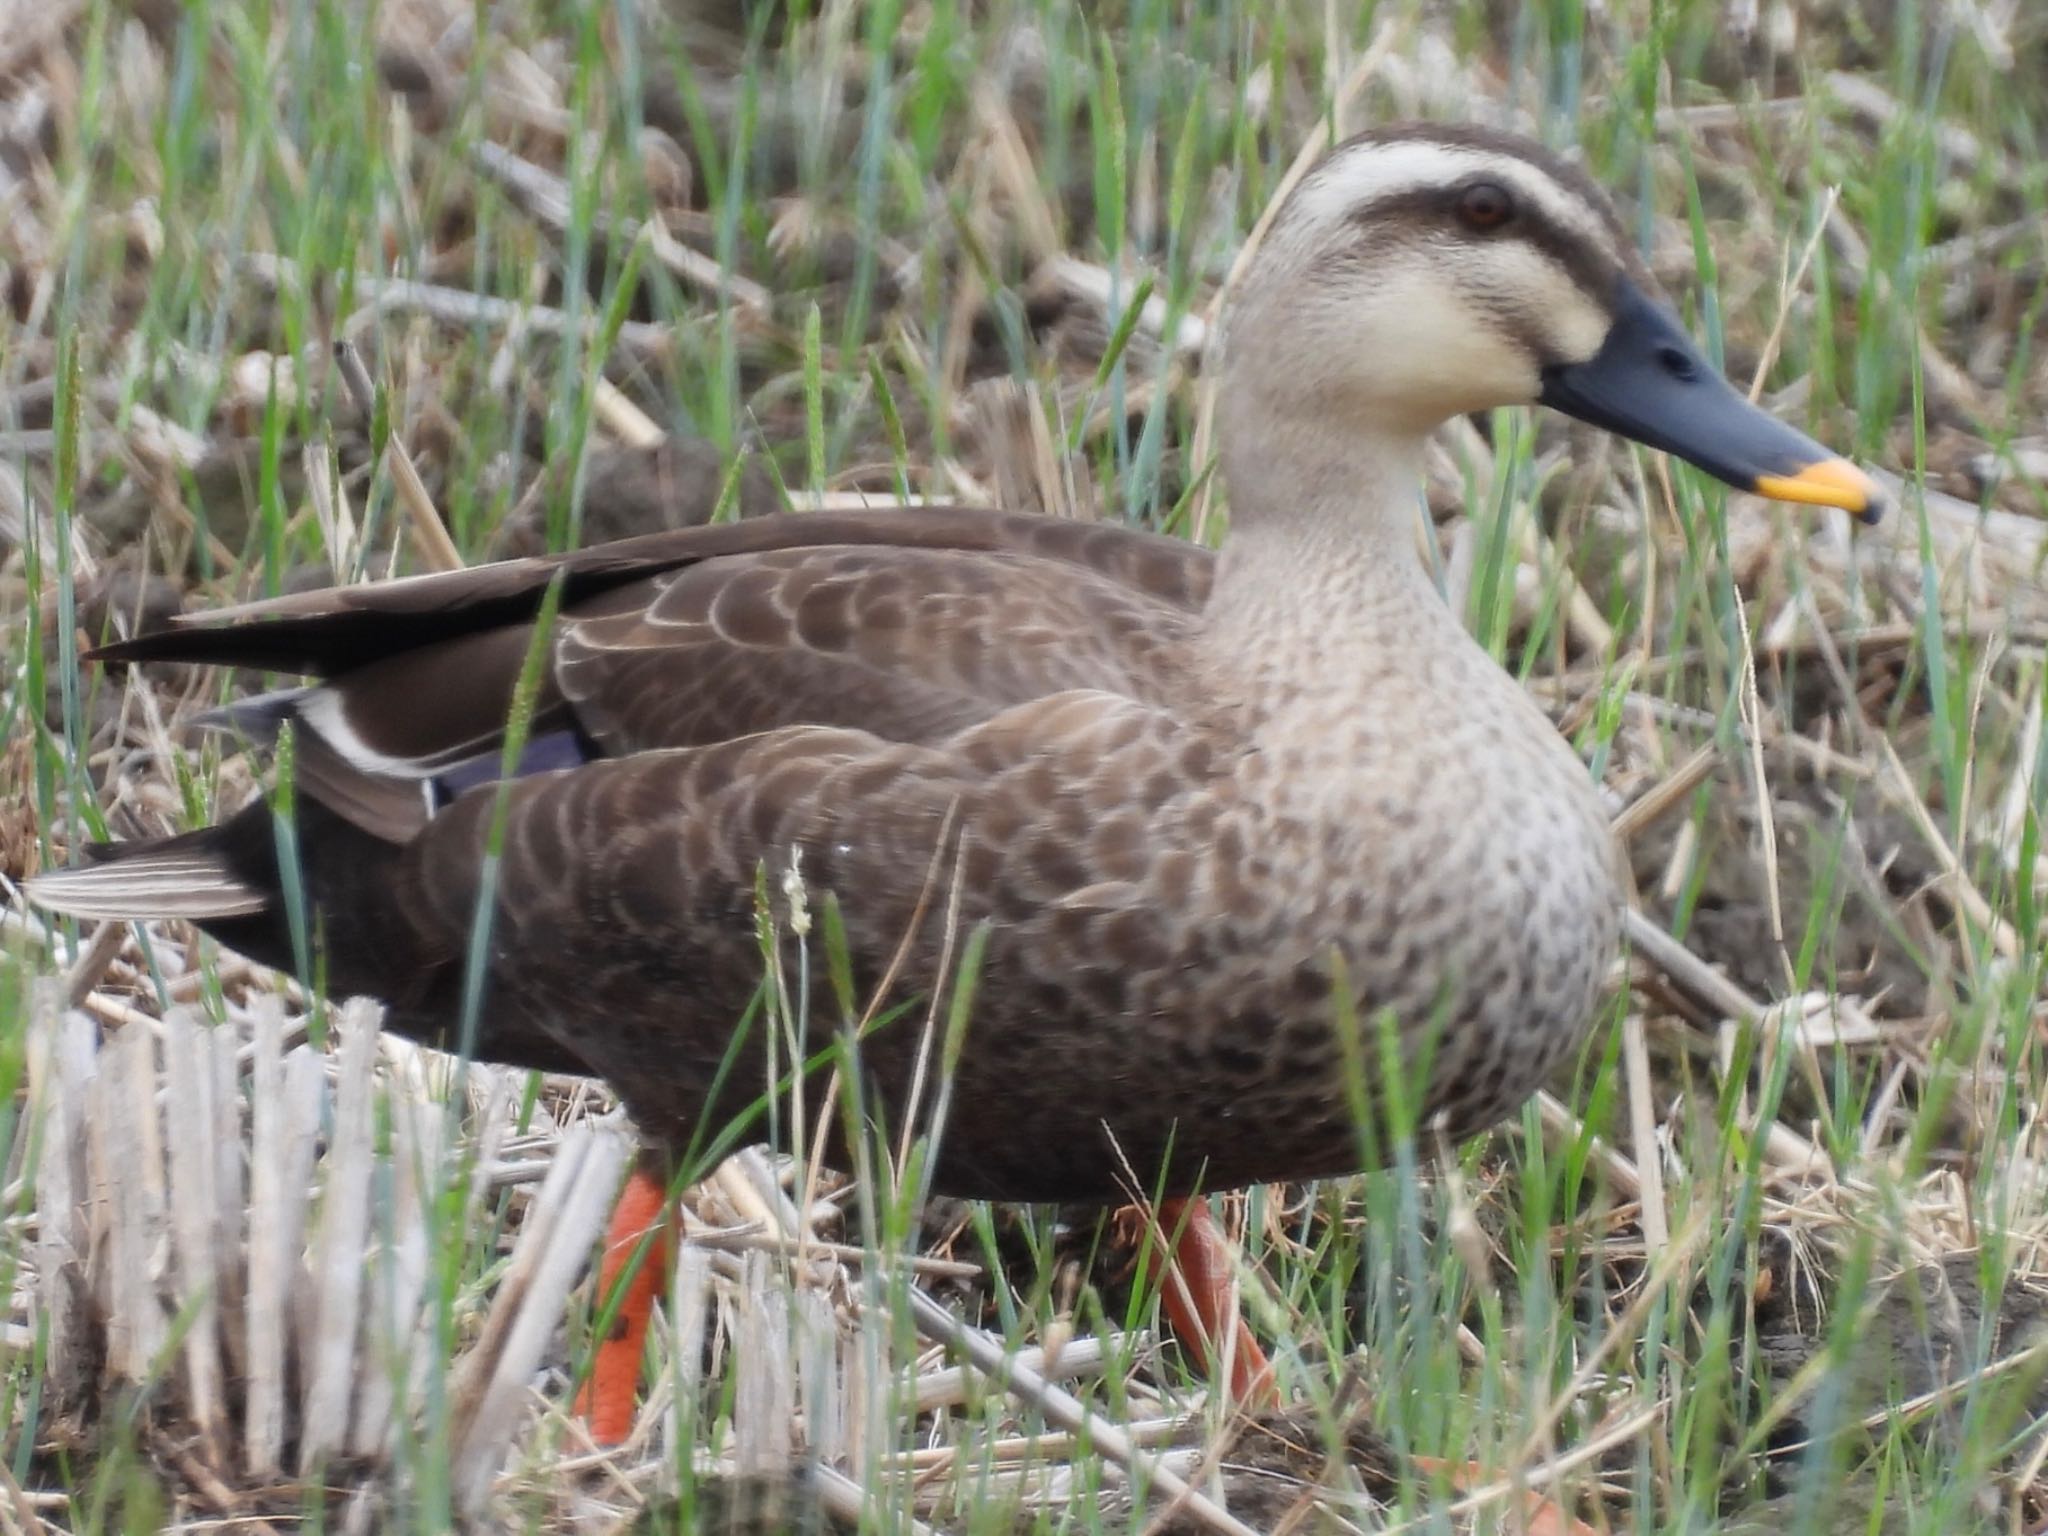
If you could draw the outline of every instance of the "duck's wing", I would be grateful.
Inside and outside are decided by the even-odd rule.
[[[1176,539],[1118,525],[955,507],[923,507],[778,515],[659,533],[569,552],[370,584],[330,588],[178,617],[173,627],[103,646],[92,656],[111,661],[180,661],[228,665],[327,678],[417,649],[530,622],[557,580],[564,611],[656,576],[722,558],[828,546],[880,549],[1010,552],[1087,570],[1175,607],[1197,609],[1207,596],[1213,563],[1210,551]]]
[[[1190,611],[1091,567],[1014,551],[825,546],[719,559],[695,565],[594,603],[565,622],[555,648],[553,682],[577,724],[603,756],[710,743],[793,725],[853,727],[896,742],[933,742],[1018,704],[1082,687],[1154,701],[1174,690]]]
[[[1212,557],[1193,545],[1121,528],[1002,514],[922,510],[834,516],[793,515],[664,535],[566,556],[285,598],[229,611],[208,623],[108,646],[110,660],[180,659],[310,669],[326,681],[245,702],[224,712],[223,722],[259,738],[293,722],[302,791],[361,829],[398,843],[416,834],[438,804],[499,771],[504,731],[534,639],[532,623],[550,582],[560,583],[560,604],[537,682],[525,772],[659,748],[699,745],[793,725],[857,726],[890,741],[930,742],[1031,698],[1080,686],[1154,699],[1170,688],[1177,649],[1207,588]]]

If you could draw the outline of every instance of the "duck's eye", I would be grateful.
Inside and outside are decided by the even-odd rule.
[[[1508,190],[1496,183],[1479,182],[1466,187],[1459,195],[1456,207],[1457,216],[1467,229],[1477,232],[1495,231],[1510,221],[1515,213],[1515,201]]]

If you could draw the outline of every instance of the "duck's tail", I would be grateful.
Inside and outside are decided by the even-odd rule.
[[[86,919],[132,921],[172,918],[190,921],[231,948],[274,969],[293,970],[297,959],[289,891],[303,897],[301,936],[316,941],[329,985],[336,995],[361,993],[395,1004],[412,1002],[437,957],[423,952],[422,936],[397,908],[394,876],[404,849],[371,836],[313,801],[302,799],[295,811],[292,871],[288,879],[271,806],[261,798],[219,825],[165,839],[86,845],[84,863],[36,876],[25,887],[30,900],[45,909]]]
[[[462,952],[467,935],[423,920],[407,906],[405,847],[375,836],[311,798],[301,796],[294,811],[290,852],[281,856],[276,817],[262,798],[217,826],[159,840],[87,845],[84,863],[37,876],[26,885],[30,900],[48,910],[87,919],[129,921],[174,918],[189,921],[227,947],[274,970],[300,972],[302,959],[330,997],[369,996],[387,1005],[387,1026],[428,1044],[452,1050],[463,1040]],[[477,1058],[554,1072],[585,1072],[581,1060],[514,1008],[491,1007],[482,1014],[470,1043]],[[295,938],[294,900],[302,917]]]
[[[272,899],[264,889],[237,874],[214,828],[149,842],[87,845],[85,864],[43,873],[27,881],[26,892],[34,904],[53,912],[90,920],[129,921],[175,918],[202,924],[214,919],[245,917],[266,911]]]

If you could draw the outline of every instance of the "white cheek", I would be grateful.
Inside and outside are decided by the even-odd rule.
[[[1552,357],[1572,362],[1583,362],[1596,354],[1604,342],[1611,323],[1609,314],[1568,277],[1546,262],[1541,286],[1544,295],[1539,312],[1544,319],[1544,337]]]
[[[1432,420],[1469,410],[1533,401],[1541,385],[1534,359],[1439,279],[1396,281],[1348,306],[1339,327],[1373,383],[1383,410],[1414,413]]]

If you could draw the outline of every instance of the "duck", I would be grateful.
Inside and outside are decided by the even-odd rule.
[[[929,1132],[932,1192],[1016,1203],[1165,1199],[1197,1297],[1185,1332],[1224,1339],[1209,1191],[1347,1175],[1382,1162],[1397,1118],[1460,1139],[1505,1117],[1580,1045],[1619,950],[1623,885],[1603,800],[1582,759],[1452,613],[1417,545],[1426,446],[1446,420],[1499,407],[1542,406],[1681,459],[1741,491],[1878,518],[1884,497],[1870,476],[1738,393],[1683,328],[1602,191],[1571,161],[1504,131],[1414,124],[1371,129],[1332,148],[1286,196],[1228,298],[1217,371],[1217,445],[1230,516],[1219,550],[1134,527],[960,506],[776,514],[441,573],[285,596],[198,615],[93,652],[102,662],[182,661],[296,674],[307,682],[226,707],[217,723],[290,749],[292,815],[263,796],[215,826],[97,847],[29,886],[45,910],[105,921],[184,918],[251,959],[381,1001],[392,1029],[485,1060],[608,1080],[649,1148],[620,1202],[602,1272],[636,1288],[597,1355],[611,1438],[629,1409],[652,1284],[620,1259],[662,1212],[665,1167],[717,1140],[759,1136],[761,1103],[807,1112],[833,1161],[851,1168],[862,1125]],[[854,1035],[825,987],[794,1051],[759,1022],[764,905],[829,901],[868,1026]],[[959,981],[963,948],[976,952],[965,1033],[934,1044],[924,1008]],[[1224,1365],[1270,1391],[1270,1367],[1242,1330]],[[817,1074],[851,1069],[859,1117],[830,1109]]]

